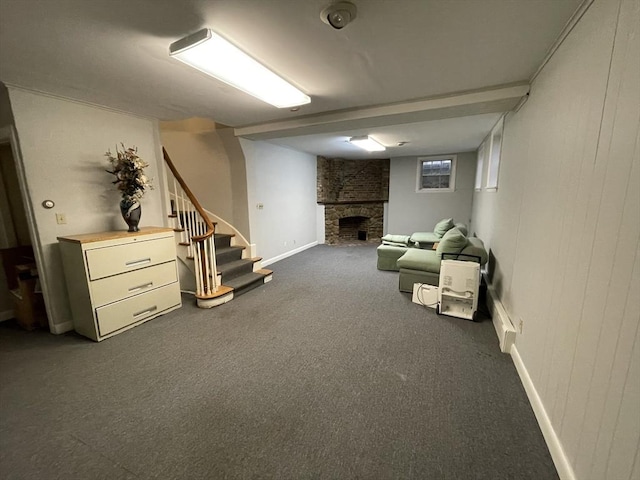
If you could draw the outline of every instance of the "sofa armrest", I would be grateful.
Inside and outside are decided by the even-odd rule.
[[[481,259],[477,262],[481,265],[485,265],[488,260],[488,255],[483,243],[479,238],[475,237],[468,237],[467,245],[461,252],[461,254],[478,257]]]

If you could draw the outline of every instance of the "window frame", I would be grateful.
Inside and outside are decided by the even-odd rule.
[[[485,139],[480,145],[477,151],[476,178],[475,176],[475,191],[481,191],[483,187],[483,182],[485,177],[484,172],[485,158],[486,160],[488,150],[487,145],[488,143]]]
[[[490,141],[486,179],[485,190],[491,192],[497,191],[499,180],[499,170],[500,166],[502,145],[504,138],[504,116],[500,118],[500,119],[492,129],[490,135]]]
[[[457,155],[453,154],[451,155],[425,156],[417,157],[417,168],[416,189],[416,193],[434,193],[455,192]],[[422,187],[422,180],[423,162],[437,161],[441,160],[451,160],[451,169],[449,187],[447,188],[426,188]]]

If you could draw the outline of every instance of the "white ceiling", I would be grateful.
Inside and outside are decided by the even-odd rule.
[[[358,9],[356,21],[339,31],[320,21],[319,13],[331,0],[0,0],[0,81],[165,120],[203,117],[238,128],[265,124],[263,139],[314,154],[352,158],[359,156],[344,140],[347,135],[369,133],[386,142],[409,141],[405,147],[390,149],[391,156],[473,150],[506,108],[506,103],[460,113],[464,118],[413,115],[413,120],[383,116],[376,122],[361,121],[368,115],[377,116],[371,106],[404,105],[408,111],[419,100],[528,82],[582,0],[353,0]],[[275,108],[188,67],[168,56],[168,44],[205,26],[214,29],[310,95],[313,101],[296,112]],[[281,129],[268,126],[284,121],[307,125],[305,129]],[[314,132],[315,118],[324,118],[321,128]],[[361,112],[359,120],[343,113]]]

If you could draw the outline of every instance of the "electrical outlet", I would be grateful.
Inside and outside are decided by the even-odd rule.
[[[521,334],[523,333],[523,329],[524,323],[523,319],[520,319],[518,325],[519,334]]]
[[[66,214],[64,213],[56,213],[56,220],[57,224],[66,224],[67,222]]]

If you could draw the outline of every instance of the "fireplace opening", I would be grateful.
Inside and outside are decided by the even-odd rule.
[[[338,234],[339,240],[344,241],[367,240],[367,233],[369,226],[369,218],[361,216],[352,216],[350,217],[346,217],[339,219],[339,230]]]

